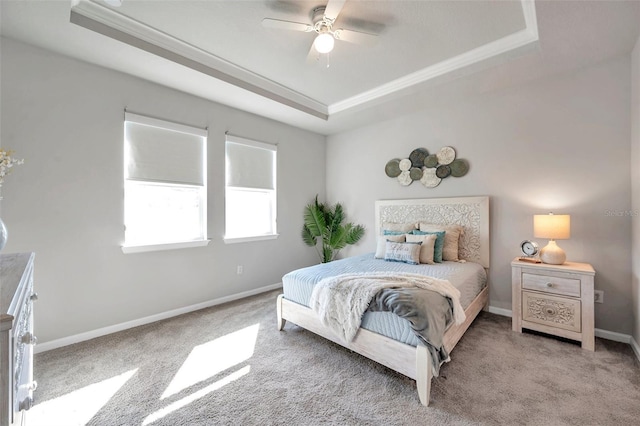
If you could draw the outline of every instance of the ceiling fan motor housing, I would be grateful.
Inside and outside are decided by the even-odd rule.
[[[332,26],[335,20],[329,18],[324,15],[326,8],[325,6],[320,6],[315,8],[311,12],[311,16],[313,24],[313,29],[316,33],[321,34],[328,33],[333,35]]]
[[[314,26],[318,23],[324,20],[324,13],[326,9],[326,6],[319,6],[314,8],[313,8],[310,13],[311,20],[314,25]]]

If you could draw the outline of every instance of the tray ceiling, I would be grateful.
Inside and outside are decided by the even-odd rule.
[[[379,35],[373,44],[357,45],[338,40],[328,58],[323,54],[318,61],[306,61],[314,34],[266,28],[260,22],[265,18],[309,23],[311,10],[325,2],[302,0],[249,1],[123,0],[118,8],[103,0],[46,1],[2,0],[2,35],[134,75],[245,110],[324,133],[334,131],[331,123],[394,100],[427,90],[437,81],[508,62],[532,51],[540,51],[538,22],[540,10],[552,4],[577,2],[545,2],[537,4],[530,0],[490,1],[347,1],[336,21],[336,26]],[[632,18],[618,29],[625,42],[638,32]],[[615,11],[621,18],[631,10],[638,17],[637,4]],[[565,7],[556,19],[566,19],[569,8]],[[598,16],[596,7],[588,16]]]

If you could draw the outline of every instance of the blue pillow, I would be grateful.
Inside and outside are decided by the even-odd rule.
[[[383,231],[383,235],[402,235],[408,233],[406,232],[400,231],[384,230]]]
[[[434,231],[430,232],[415,230],[410,233],[417,235],[426,235],[431,234],[436,235],[436,241],[434,247],[434,263],[442,263],[442,259],[444,243],[445,231],[438,232]]]

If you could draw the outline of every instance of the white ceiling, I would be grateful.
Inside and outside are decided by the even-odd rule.
[[[124,0],[121,7],[110,7],[102,0],[49,1],[1,0],[1,35],[126,73],[300,127],[328,135],[447,99],[453,99],[464,93],[486,91],[585,66],[631,52],[640,30],[640,1],[450,1],[376,1],[348,0],[334,24],[338,27],[379,34],[374,44],[356,45],[339,40],[329,57],[309,63],[306,57],[314,37],[309,33],[264,28],[260,23],[264,17],[309,23],[312,8],[325,4],[327,0],[211,1],[170,0],[158,1]]]

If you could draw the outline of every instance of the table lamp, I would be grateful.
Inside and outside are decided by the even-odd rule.
[[[564,263],[566,259],[565,251],[556,244],[555,240],[560,239],[570,239],[570,215],[555,215],[551,212],[547,215],[534,215],[534,237],[539,238],[547,238],[551,241],[540,251],[540,260],[545,263],[559,265]]]

